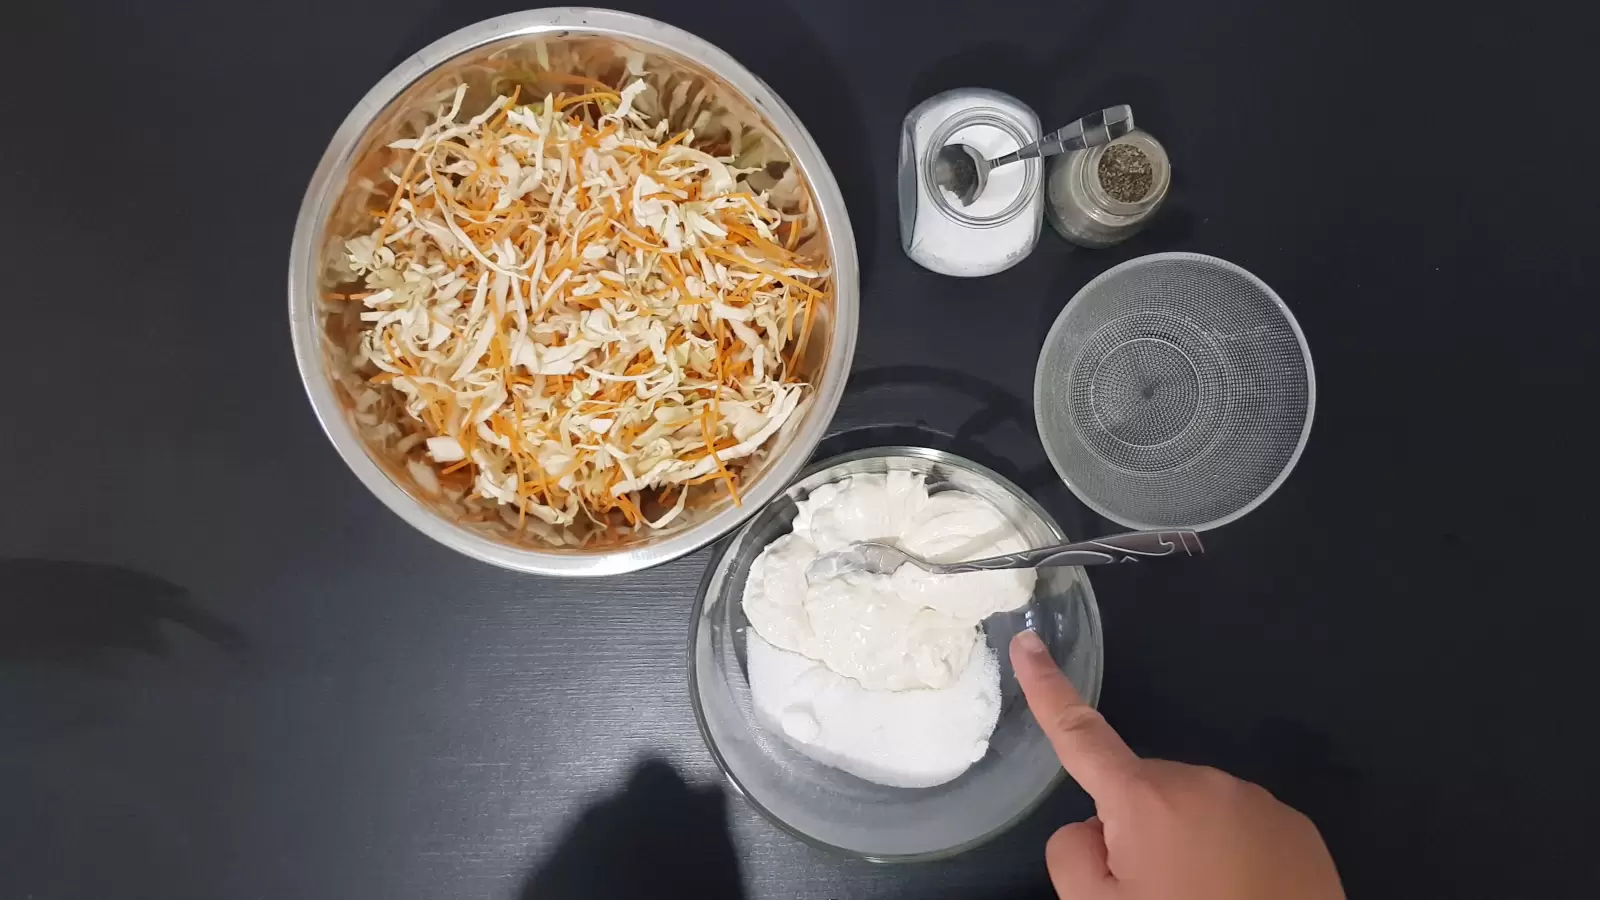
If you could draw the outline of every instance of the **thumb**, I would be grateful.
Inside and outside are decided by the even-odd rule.
[[[1096,816],[1085,821],[1067,825],[1055,832],[1047,842],[1045,852],[1047,868],[1052,884],[1060,900],[1089,900],[1110,895],[1110,888],[1115,882],[1108,866],[1108,852],[1105,844],[1103,826]]]
[[[1097,711],[1083,701],[1072,684],[1061,671],[1036,633],[1025,629],[1011,642],[1010,653],[1013,668],[1035,718],[1048,737],[1064,769],[1101,807],[1114,802],[1136,771],[1139,759]]]

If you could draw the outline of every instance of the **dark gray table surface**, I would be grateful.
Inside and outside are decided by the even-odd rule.
[[[621,3],[687,27],[728,48],[788,100],[818,139],[844,189],[863,254],[862,332],[839,443],[926,439],[993,463],[1026,485],[1078,536],[1104,527],[1053,479],[1031,424],[1030,377],[1044,331],[1074,290],[1115,262],[1160,249],[1211,252],[1251,268],[1287,298],[1311,340],[1321,386],[1316,426],[1299,470],[1267,505],[1209,537],[1204,561],[1094,572],[1107,632],[1105,713],[1139,751],[1218,765],[1260,781],[1320,823],[1354,897],[1574,896],[1595,880],[1585,829],[1571,824],[1593,785],[1584,719],[1592,709],[1593,584],[1568,575],[1562,557],[1587,555],[1558,514],[1594,509],[1585,429],[1593,404],[1594,129],[1584,29],[1522,5],[1489,15],[1437,4],[1226,2],[685,2]],[[514,7],[504,2],[422,0],[143,4],[77,0],[25,8],[0,35],[9,98],[0,149],[6,383],[0,397],[0,898],[476,898],[674,895],[825,898],[1049,896],[1040,851],[1052,828],[1091,809],[1071,785],[1005,838],[948,863],[886,868],[838,858],[788,837],[726,792],[695,728],[684,681],[688,614],[707,554],[633,576],[579,583],[514,575],[455,555],[407,527],[357,484],[318,430],[291,363],[283,297],[288,239],[303,186],[328,136],[362,92],[404,54],[455,27]],[[1120,101],[1169,146],[1177,171],[1170,207],[1150,232],[1109,253],[1072,252],[1048,232],[1024,264],[993,278],[955,281],[916,268],[897,248],[893,179],[899,119],[921,97],[959,84],[999,87],[1030,101],[1050,124]]]

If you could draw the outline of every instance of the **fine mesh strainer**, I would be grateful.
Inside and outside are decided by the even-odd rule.
[[[1264,501],[1290,473],[1309,436],[1315,405],[1315,379],[1310,353],[1297,322],[1279,297],[1257,277],[1226,261],[1198,254],[1163,253],[1126,261],[1087,284],[1067,305],[1049,332],[1035,375],[1035,414],[1047,455],[1066,484],[1093,510],[1131,529],[1179,527],[1201,530],[1231,522]]]

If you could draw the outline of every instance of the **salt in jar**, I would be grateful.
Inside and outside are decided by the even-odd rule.
[[[1028,159],[990,170],[985,187],[968,207],[934,180],[934,166],[939,150],[948,144],[963,143],[992,160],[1040,138],[1039,118],[1029,107],[1007,94],[989,89],[965,88],[940,93],[915,107],[904,119],[899,156],[899,198],[901,245],[911,260],[937,273],[963,277],[984,276],[1005,270],[1027,256],[1038,242],[1043,212],[1043,168],[1039,159]]]

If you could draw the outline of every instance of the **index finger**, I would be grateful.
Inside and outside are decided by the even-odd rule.
[[[1011,642],[1010,654],[1013,667],[1033,714],[1050,741],[1065,770],[1100,805],[1118,794],[1135,772],[1139,759],[1098,712],[1082,700],[1073,685],[1057,666],[1037,634],[1029,630],[1020,632]]]

